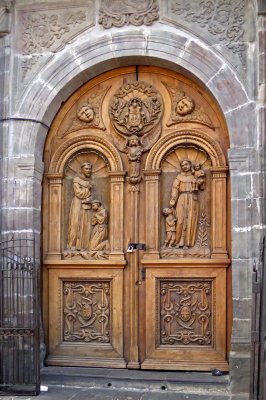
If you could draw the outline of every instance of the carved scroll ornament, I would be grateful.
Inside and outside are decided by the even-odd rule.
[[[163,104],[161,96],[155,88],[146,82],[137,81],[132,83],[128,83],[121,87],[117,93],[112,98],[109,109],[110,118],[114,127],[113,134],[114,141],[119,150],[127,154],[130,166],[129,179],[130,183],[135,184],[140,182],[140,176],[139,165],[141,161],[141,157],[142,153],[150,149],[154,143],[158,140],[161,132],[161,120],[163,112]]]
[[[133,0],[135,1],[127,0],[102,0],[101,5],[99,17],[99,24],[102,24],[104,28],[108,29],[112,27],[112,26],[119,27],[130,24],[137,26],[142,25],[151,25],[155,20],[159,19],[157,0]]]
[[[160,282],[160,313],[161,317],[160,324],[160,343],[163,345],[192,345],[211,346],[213,334],[212,329],[212,281],[206,281],[201,282],[193,281],[182,281],[171,280]]]
[[[212,122],[208,116],[203,110],[202,108],[196,105],[194,100],[189,96],[187,96],[185,92],[174,86],[171,86],[164,82],[162,82],[167,89],[171,98],[171,112],[170,117],[167,123],[168,127],[175,124],[185,122],[196,122],[213,128]]]
[[[75,341],[89,343],[89,342],[108,343],[110,342],[110,282],[86,281],[80,281],[76,282],[63,282],[63,340],[67,342],[73,342]]]

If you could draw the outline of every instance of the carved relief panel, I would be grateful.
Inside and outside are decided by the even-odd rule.
[[[183,280],[178,281],[174,280],[165,281],[161,280],[159,284],[158,300],[159,302],[160,326],[157,328],[160,333],[159,343],[162,345],[185,346],[212,346],[213,338],[213,321],[212,323],[213,315],[212,298],[213,294],[212,281],[195,281],[191,280],[187,281]]]
[[[162,170],[161,183],[162,188],[161,193],[162,216],[161,223],[161,257],[165,258],[186,257],[210,257],[210,224],[211,220],[210,197],[210,187],[211,183],[209,169],[211,161],[206,152],[196,147],[188,146],[180,146],[175,149],[170,151],[164,158],[161,165]]]
[[[99,153],[93,152],[84,152],[76,156],[68,163],[65,171],[64,186],[64,192],[65,202],[64,215],[69,215],[68,220],[64,219],[63,232],[63,244],[65,251],[62,253],[64,258],[102,259],[108,258],[109,248],[109,234],[108,230],[109,216],[109,211],[110,187],[108,171],[106,161]]]
[[[63,341],[68,342],[83,342],[88,343],[93,342],[106,343],[110,342],[111,307],[110,300],[110,281],[103,282],[95,281],[78,281],[74,282],[64,281],[63,284]]]

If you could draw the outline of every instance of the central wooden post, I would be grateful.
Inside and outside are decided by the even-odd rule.
[[[139,326],[138,328],[139,316],[138,291],[139,263],[139,253],[135,249],[130,255],[130,286],[129,288],[130,294],[129,298],[131,310],[130,315],[130,340],[131,344],[130,347],[129,360],[127,366],[130,369],[139,369],[140,366],[139,361],[139,349],[138,344],[139,340],[138,336]],[[138,243],[139,237],[139,202],[140,184],[130,185],[129,189],[130,193],[130,222],[131,230],[130,234],[132,242]]]

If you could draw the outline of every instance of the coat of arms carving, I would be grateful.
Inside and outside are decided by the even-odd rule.
[[[119,150],[127,154],[130,165],[130,182],[134,184],[138,183],[141,179],[139,175],[139,165],[142,153],[150,149],[160,136],[161,130],[161,120],[164,108],[162,98],[159,92],[151,84],[141,81],[136,81],[124,85],[115,93],[111,101],[109,109],[110,118],[114,127],[113,134],[114,141]]]

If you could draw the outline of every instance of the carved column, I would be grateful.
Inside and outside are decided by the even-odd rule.
[[[124,182],[125,172],[110,172],[110,230],[110,250],[111,252],[109,258],[111,260],[124,260],[124,254],[123,249],[124,245],[123,238],[124,240],[123,224],[123,220],[124,210],[123,212],[124,204]]]
[[[226,224],[227,218],[227,213],[226,204],[227,200],[226,195],[226,182],[228,167],[211,167],[210,170],[212,178],[212,200],[211,204],[212,216],[212,253],[211,258],[227,258],[227,228]]]
[[[159,170],[144,170],[143,172],[145,177],[146,185],[146,221],[145,225],[146,229],[146,250],[144,254],[144,259],[159,259],[159,249],[160,245],[159,240],[159,225],[160,215],[159,206],[160,202],[159,195],[159,176],[162,170],[158,169]]]
[[[48,201],[49,205],[48,214],[49,221],[48,222],[49,229],[48,238],[48,252],[47,259],[61,259],[61,224],[62,212],[61,208],[62,204],[62,194],[63,174],[57,173],[47,174],[46,177],[48,180],[48,186],[49,196]]]

